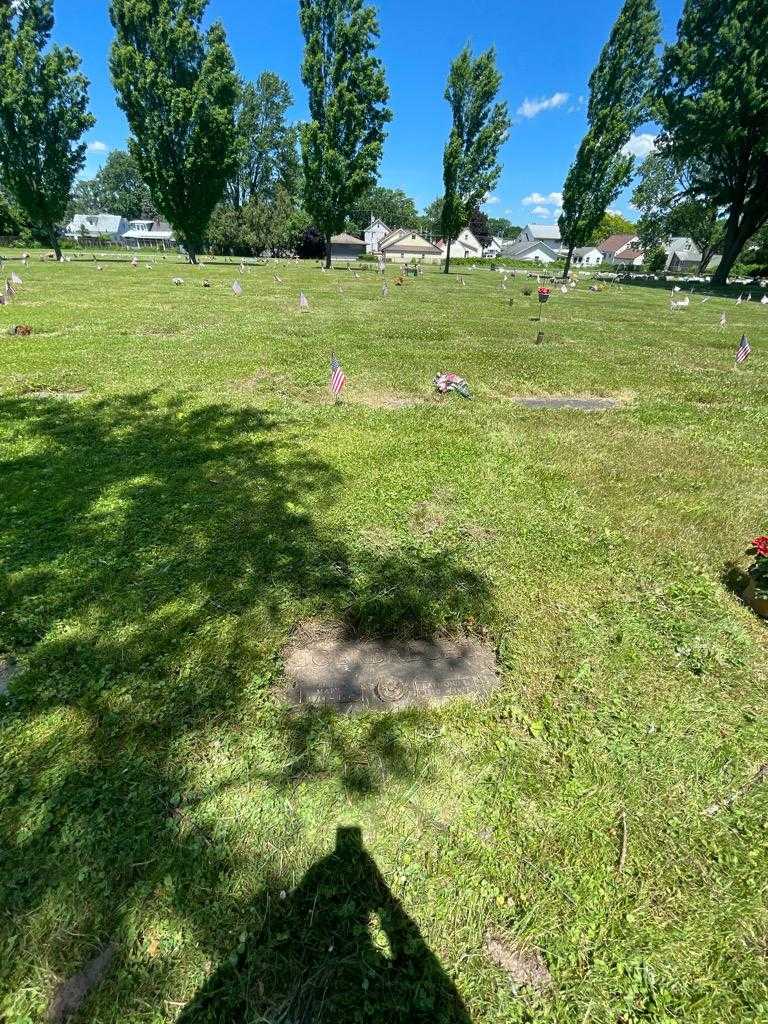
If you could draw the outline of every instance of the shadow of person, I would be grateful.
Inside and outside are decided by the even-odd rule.
[[[297,888],[283,899],[274,893],[265,894],[255,910],[255,928],[223,966],[218,969],[179,1017],[179,1024],[335,1024],[428,1024],[470,1024],[470,1019],[459,994],[424,941],[419,930],[390,891],[376,865],[364,847],[359,827],[338,828],[335,850],[310,868]]]

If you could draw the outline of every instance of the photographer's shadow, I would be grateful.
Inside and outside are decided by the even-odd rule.
[[[391,893],[375,863],[363,846],[359,828],[338,828],[336,849],[308,871],[297,888],[287,896],[270,892],[254,909],[253,929],[239,949],[214,974],[180,1016],[179,1024],[367,1024],[435,1024],[471,1024],[458,992],[424,942],[418,928]]]

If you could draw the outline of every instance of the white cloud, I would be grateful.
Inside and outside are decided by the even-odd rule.
[[[498,205],[501,201],[499,197],[494,195],[487,195],[484,201],[484,205]]]
[[[616,216],[624,216],[622,212],[623,211],[621,211],[617,209],[607,209],[605,213]]]
[[[540,206],[536,206],[530,211],[531,215],[536,216],[550,216],[550,211],[548,207]]]
[[[622,154],[627,155],[633,155],[637,157],[643,158],[655,149],[655,135],[652,133],[636,133],[631,136],[628,142],[622,149]]]
[[[525,118],[533,118],[543,111],[551,109],[555,109],[564,105],[568,100],[570,94],[565,92],[556,92],[549,97],[542,97],[538,99],[532,99],[526,98],[517,110],[517,114]]]
[[[562,192],[551,192],[547,195],[534,191],[529,195],[524,197],[521,201],[523,206],[545,205],[562,206],[563,198]]]
[[[95,153],[102,153],[106,152],[110,149],[107,144],[99,140],[95,140],[87,144],[87,151]]]

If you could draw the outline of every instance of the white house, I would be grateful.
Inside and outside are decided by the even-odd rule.
[[[459,235],[457,239],[451,242],[450,251],[450,255],[451,259],[472,258],[482,259],[483,255],[483,247],[468,226]],[[442,239],[437,243],[444,255],[446,251],[446,244]]]
[[[573,250],[572,259],[572,264],[576,266],[599,266],[603,261],[603,254],[600,249],[594,246],[577,247]]]
[[[495,258],[501,254],[504,240],[495,236],[493,236],[489,244],[483,249],[483,257],[491,259]]]
[[[145,245],[164,247],[168,243],[173,243],[174,239],[173,231],[169,225],[163,222],[150,220],[131,220],[129,224],[129,229],[123,234],[122,239],[125,243],[138,248]]]
[[[509,259],[541,263],[552,263],[561,258],[561,253],[554,247],[543,241],[518,240],[514,242],[505,244],[502,250],[502,256]]]
[[[565,251],[563,247],[559,224],[528,224],[522,230],[515,242],[544,242],[548,246],[561,254]]]
[[[441,261],[442,255],[440,248],[412,229],[403,228],[393,231],[379,242],[379,250],[386,260],[399,263],[420,262],[436,263]]]
[[[383,239],[392,233],[391,229],[379,218],[375,218],[371,214],[371,223],[365,230],[364,237],[366,248],[366,253],[378,253],[380,250],[380,244]]]
[[[107,239],[114,242],[120,241],[128,229],[128,223],[121,215],[101,214],[75,214],[70,222],[66,227],[64,233],[66,237],[77,240],[103,240]]]

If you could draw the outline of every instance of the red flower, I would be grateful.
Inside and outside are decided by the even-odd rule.
[[[768,558],[768,536],[763,535],[756,538],[752,541],[752,545],[755,549],[757,555]]]

